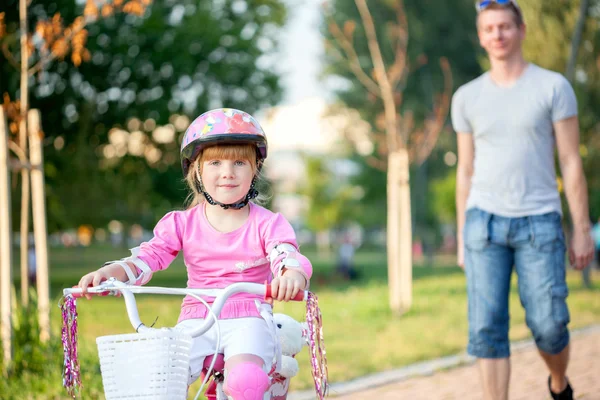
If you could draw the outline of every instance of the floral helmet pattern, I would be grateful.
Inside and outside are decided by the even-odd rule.
[[[266,136],[261,126],[251,115],[243,111],[229,108],[220,108],[205,112],[195,119],[185,132],[181,145],[181,159],[183,174],[187,175],[189,167],[204,148],[219,144],[256,144],[258,160],[264,160],[267,156],[268,145]]]

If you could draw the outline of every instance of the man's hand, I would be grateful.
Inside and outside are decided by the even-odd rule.
[[[571,265],[577,270],[582,270],[590,264],[594,257],[594,253],[595,247],[589,229],[579,229],[575,228],[573,234],[571,241],[571,245],[569,249],[569,260]]]
[[[457,262],[458,266],[462,268],[464,271],[464,244],[462,239],[457,240]]]
[[[288,301],[294,297],[302,290],[306,287],[306,280],[303,274],[293,269],[286,269],[281,276],[274,278],[271,284],[271,294],[273,299],[280,301]]]

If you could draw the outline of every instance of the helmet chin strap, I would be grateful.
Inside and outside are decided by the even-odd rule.
[[[256,177],[253,178],[250,188],[248,192],[244,198],[240,201],[235,203],[229,204],[225,204],[217,201],[212,198],[204,188],[201,179],[198,174],[196,182],[196,188],[199,192],[203,194],[207,202],[212,205],[217,205],[225,209],[230,209],[238,210],[242,208],[247,205],[249,201],[257,197],[259,193],[255,188],[256,181]]]

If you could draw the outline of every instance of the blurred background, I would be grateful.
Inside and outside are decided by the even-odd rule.
[[[61,320],[55,302],[62,288],[76,284],[80,276],[110,260],[128,256],[128,249],[152,237],[153,225],[168,211],[183,208],[187,192],[180,172],[179,143],[190,121],[206,110],[223,106],[241,109],[255,115],[267,133],[270,153],[264,171],[271,195],[268,207],[285,215],[295,227],[303,250],[315,263],[314,290],[321,294],[332,381],[339,381],[459,351],[466,346],[466,300],[462,271],[456,266],[455,187],[456,143],[448,115],[450,95],[461,85],[483,73],[488,64],[477,40],[473,0],[368,1],[368,6],[392,88],[401,136],[409,155],[414,305],[399,320],[389,311],[387,295],[386,222],[386,129],[383,103],[377,85],[363,20],[353,0],[46,0],[27,3],[27,73],[21,71],[19,0],[3,0],[0,7],[0,92],[8,123],[10,180],[13,257],[13,304],[22,299],[23,261],[26,253],[31,295],[36,299],[36,258],[31,217],[24,236],[19,229],[23,224],[23,183],[18,156],[23,109],[38,109],[41,121],[52,330],[55,341]],[[600,219],[600,28],[600,1],[590,1],[530,0],[522,4],[527,26],[526,59],[569,76],[578,97],[582,137],[580,150],[588,180],[591,222]],[[0,393],[26,387],[29,394],[15,393],[6,398],[62,398],[59,345],[25,347],[37,340],[38,323],[30,308],[15,306],[15,367],[5,368]],[[110,299],[80,305],[82,375],[88,381],[85,398],[102,398],[93,345],[96,335],[129,332],[122,305]],[[598,271],[595,265],[584,274],[569,272],[574,327],[600,322]],[[180,300],[150,298],[146,318],[154,320],[158,309],[162,313],[158,323],[173,324]],[[183,287],[186,274],[180,257],[170,269],[153,280],[156,285]],[[514,296],[512,339],[528,337],[523,315]],[[303,374],[293,382],[294,388],[310,387],[309,365],[304,358]],[[368,349],[365,342],[396,343],[395,349]],[[286,303],[281,309],[301,318],[302,309]],[[40,379],[34,377],[50,359],[55,366]],[[350,353],[358,360],[354,367],[340,361]],[[29,99],[22,101],[24,75]],[[20,250],[25,239],[28,251]]]

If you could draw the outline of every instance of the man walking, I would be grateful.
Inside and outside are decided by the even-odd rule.
[[[515,0],[484,0],[477,3],[477,27],[480,44],[487,52],[491,66],[489,71],[460,88],[454,95],[452,103],[452,123],[457,134],[458,150],[457,190],[458,262],[466,271],[469,310],[469,335],[468,352],[477,358],[485,399],[507,399],[510,375],[509,320],[508,298],[513,265],[518,277],[519,294],[526,313],[526,323],[549,370],[548,387],[553,399],[573,399],[573,392],[566,375],[569,356],[569,313],[566,302],[568,291],[565,279],[565,240],[561,225],[562,212],[554,165],[554,152],[557,148],[566,193],[573,224],[573,232],[569,250],[570,263],[577,269],[583,269],[591,262],[594,249],[590,233],[587,187],[579,154],[579,132],[576,100],[573,89],[563,76],[525,61],[521,50],[526,31],[521,10]]]

